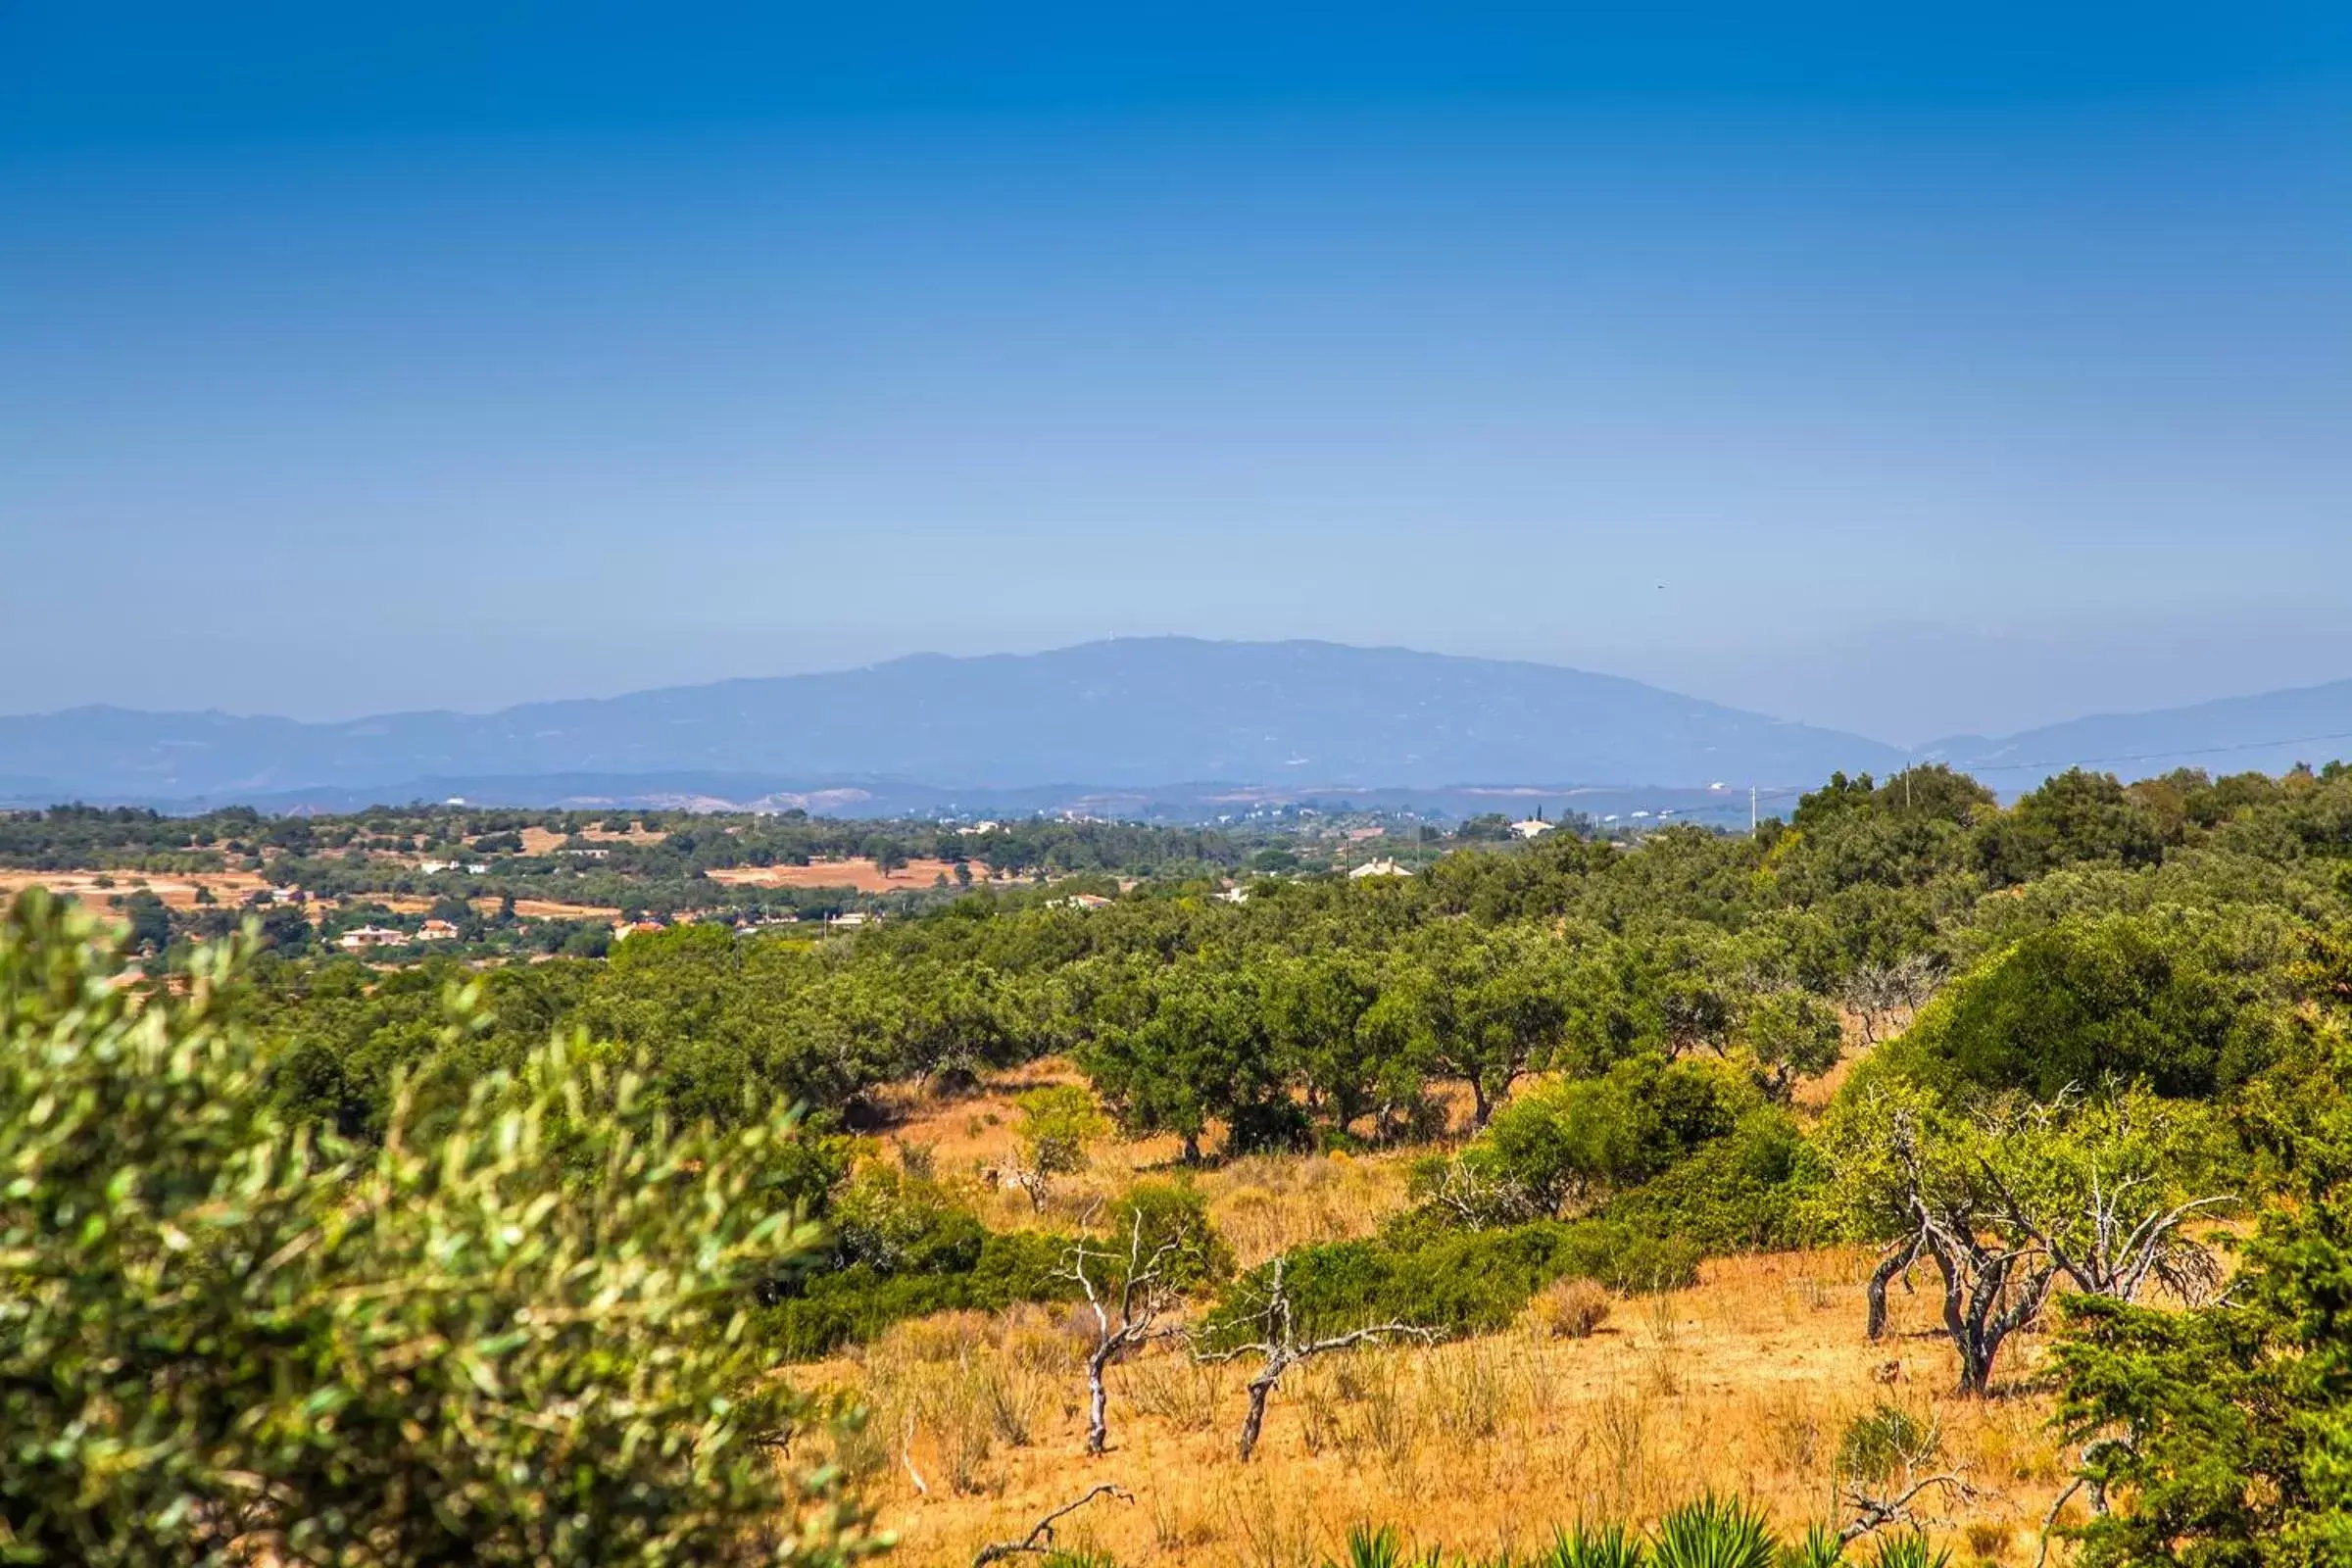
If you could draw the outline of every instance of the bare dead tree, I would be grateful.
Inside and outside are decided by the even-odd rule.
[[[1167,1268],[1182,1250],[1183,1237],[1170,1237],[1146,1250],[1142,1211],[1134,1213],[1124,1252],[1093,1249],[1082,1239],[1071,1247],[1057,1275],[1080,1286],[1095,1322],[1095,1342],[1085,1360],[1090,1402],[1086,1451],[1091,1455],[1104,1453],[1108,1444],[1106,1370],[1136,1347],[1175,1331],[1158,1327],[1158,1320],[1175,1298]]]
[[[1896,1443],[1891,1455],[1901,1470],[1883,1491],[1875,1492],[1857,1482],[1844,1488],[1841,1494],[1852,1515],[1839,1531],[1840,1541],[1850,1542],[1887,1526],[1926,1527],[1949,1522],[1919,1511],[1921,1499],[1932,1493],[1966,1502],[1978,1494],[1962,1476],[1945,1470],[1930,1470],[1943,1452],[1940,1419],[1934,1416],[1913,1438]]]
[[[1920,1528],[1948,1525],[1949,1519],[1920,1513],[1916,1506],[1922,1495],[1935,1491],[1964,1502],[1979,1494],[1960,1477],[1945,1471],[1906,1482],[1901,1489],[1883,1495],[1872,1494],[1859,1487],[1848,1487],[1844,1496],[1854,1515],[1839,1530],[1840,1541],[1849,1542],[1887,1526],[1899,1525]]]
[[[1476,1230],[1539,1217],[1544,1207],[1524,1182],[1512,1177],[1493,1177],[1479,1171],[1457,1153],[1446,1160],[1430,1200],[1450,1211],[1465,1228]]]
[[[1103,1483],[1097,1485],[1075,1500],[1045,1514],[1020,1541],[996,1542],[983,1545],[973,1559],[972,1568],[980,1568],[1010,1557],[1027,1554],[1043,1555],[1053,1549],[1054,1540],[1054,1527],[1058,1521],[1103,1495],[1130,1503],[1134,1501],[1133,1494],[1119,1486]]]
[[[2223,1284],[2223,1271],[2212,1250],[2185,1233],[2185,1224],[2199,1214],[2236,1201],[2231,1195],[2209,1195],[2166,1206],[2159,1197],[2159,1179],[2144,1170],[2118,1176],[2107,1173],[2095,1153],[2087,1161],[2087,1192],[2063,1211],[2038,1212],[1981,1155],[1980,1164],[2011,1226],[2042,1247],[2062,1274],[2081,1292],[2132,1302],[2152,1276],[2191,1305],[2213,1298]],[[2030,1131],[2045,1130],[2071,1097],[2071,1089],[2052,1107],[2034,1107],[2023,1113]],[[2119,1136],[2131,1137],[2131,1110],[2124,1108]]]
[[[1931,1179],[1915,1120],[1906,1113],[1894,1119],[1892,1151],[1905,1180],[1901,1200],[1911,1220],[1910,1256],[1925,1255],[1936,1264],[1942,1281],[1942,1321],[1960,1359],[1959,1395],[1977,1397],[1988,1393],[1992,1363],[2002,1344],[2016,1331],[2038,1318],[2058,1275],[2057,1265],[2037,1242],[2016,1248],[1984,1240],[1980,1233],[1982,1222],[1972,1191]],[[1874,1275],[1878,1288],[1872,1304],[1874,1321],[1884,1326],[1884,1282]]]
[[[1875,1046],[1900,1030],[1933,996],[1941,976],[1939,960],[1928,954],[1914,954],[1887,963],[1869,962],[1858,966],[1847,982],[1842,999],[1858,1019],[1864,1044]]]
[[[1261,1338],[1215,1351],[1196,1352],[1201,1362],[1223,1363],[1250,1355],[1262,1362],[1248,1384],[1249,1402],[1237,1446],[1240,1460],[1249,1461],[1259,1439],[1268,1398],[1286,1373],[1297,1364],[1319,1355],[1396,1338],[1414,1338],[1426,1343],[1437,1338],[1433,1330],[1399,1322],[1371,1325],[1323,1339],[1300,1339],[1297,1333],[1294,1310],[1284,1278],[1285,1259],[1276,1257],[1261,1307],[1247,1318],[1211,1326],[1203,1332],[1211,1339],[1250,1324]]]

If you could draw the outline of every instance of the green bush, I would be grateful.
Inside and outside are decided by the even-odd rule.
[[[2280,1037],[2279,977],[2265,971],[2262,955],[2240,953],[2230,931],[2212,918],[2161,910],[2148,914],[2068,918],[1994,955],[1937,999],[1886,1054],[1881,1069],[1902,1072],[1937,1089],[2022,1089],[2046,1102],[2069,1085],[2090,1090],[2111,1079],[2143,1082],[2167,1097],[2202,1097],[2246,1081],[2277,1056]]]
[[[1045,1232],[984,1233],[967,1267],[930,1272],[890,1273],[865,1262],[851,1263],[801,1279],[795,1290],[754,1312],[751,1331],[774,1355],[793,1360],[816,1359],[845,1345],[869,1341],[897,1322],[947,1310],[997,1310],[1019,1301],[1076,1298],[1077,1287],[1058,1275],[1069,1242]]]
[[[1607,1221],[1544,1221],[1482,1232],[1404,1225],[1382,1237],[1320,1245],[1287,1253],[1285,1282],[1301,1334],[1342,1332],[1370,1323],[1396,1321],[1456,1333],[1492,1332],[1510,1324],[1543,1287],[1567,1276],[1591,1278],[1625,1294],[1682,1287],[1695,1278],[1698,1250],[1678,1241],[1648,1236]],[[1213,1322],[1242,1321],[1266,1289],[1268,1268],[1262,1266],[1234,1285],[1209,1315]]]
[[[764,1199],[760,1170],[791,1127],[769,1117],[719,1135],[635,1116],[636,1079],[558,1045],[484,1080],[446,1117],[421,1118],[396,1095],[381,1147],[368,1152],[281,1118],[270,1091],[270,1053],[233,1024],[240,954],[228,945],[196,951],[183,996],[160,990],[134,1005],[108,939],[86,915],[34,890],[0,914],[0,1549],[10,1561],[115,1568],[270,1557],[371,1564],[837,1563],[865,1549],[861,1521],[824,1473],[777,1456],[780,1440],[810,1415],[742,1332],[753,1282],[813,1256],[814,1230]]]
[[[1606,1203],[1599,1216],[1650,1236],[1678,1238],[1709,1255],[1793,1247],[1805,1240],[1797,1206],[1797,1185],[1802,1137],[1791,1117],[1773,1106],[1751,1110],[1733,1133],[1704,1147],[1688,1159]]]

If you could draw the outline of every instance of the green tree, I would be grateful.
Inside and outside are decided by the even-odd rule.
[[[2085,1568],[2327,1568],[2352,1561],[2352,1112],[2339,1086],[2352,1079],[2352,1052],[2339,1037],[2319,1073],[2265,1120],[2265,1141],[2290,1173],[2291,1201],[2268,1204],[2228,1301],[2186,1312],[2162,1312],[2094,1297],[2072,1302],[2052,1357],[2064,1388],[2060,1420],[2083,1455],[2082,1477],[2110,1506],[2082,1529]]]
[[[2024,1089],[2047,1101],[2071,1084],[2085,1089],[2113,1079],[2144,1081],[2166,1096],[2204,1096],[2251,1077],[2276,1054],[2284,975],[2267,969],[2263,955],[2241,943],[2229,920],[2177,911],[2063,919],[1987,959],[1925,1008],[1892,1054],[1905,1070],[1934,1084]]]
[[[1089,1146],[1109,1131],[1109,1125],[1087,1089],[1077,1085],[1053,1085],[1026,1092],[1015,1101],[1019,1116],[1014,1129],[1019,1157],[1017,1176],[1035,1207],[1042,1208],[1052,1178],[1084,1170],[1089,1160]]]

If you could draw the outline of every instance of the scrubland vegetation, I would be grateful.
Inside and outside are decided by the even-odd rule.
[[[1265,1564],[1826,1562],[2331,1563],[2352,1560],[2352,772],[2273,778],[2059,776],[2007,808],[1959,774],[1834,781],[1750,838],[1678,827],[1624,844],[1560,831],[1528,845],[1455,846],[1409,878],[1250,874],[1210,849],[1097,906],[985,887],[850,939],[697,925],[628,937],[602,958],[396,967],[178,944],[131,969],[118,942],[38,894],[19,901],[0,939],[0,1545],[26,1561],[827,1561],[895,1542],[895,1560]]]

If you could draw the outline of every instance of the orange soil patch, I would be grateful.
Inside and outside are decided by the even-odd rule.
[[[861,893],[875,894],[931,887],[942,875],[954,882],[954,864],[938,859],[915,859],[885,876],[870,858],[859,858],[815,861],[806,865],[745,866],[710,870],[707,875],[713,881],[732,886],[824,888],[846,887]],[[991,875],[987,867],[979,862],[969,862],[974,882],[987,881]]]

